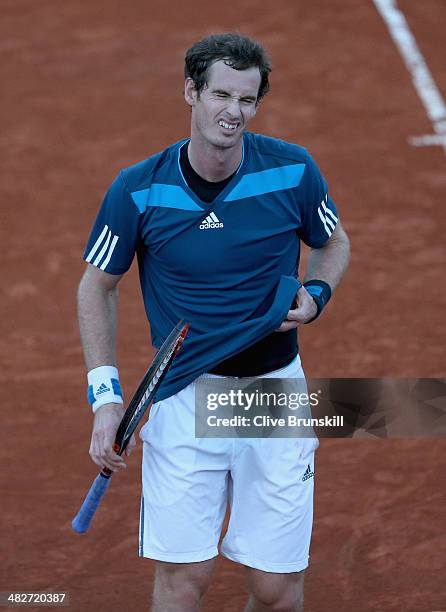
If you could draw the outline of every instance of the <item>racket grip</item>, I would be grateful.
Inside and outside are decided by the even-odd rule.
[[[72,527],[74,531],[81,534],[86,532],[89,528],[95,513],[110,483],[110,475],[104,474],[101,472],[95,479],[92,484],[89,491],[86,496],[78,513],[74,518],[72,522]]]

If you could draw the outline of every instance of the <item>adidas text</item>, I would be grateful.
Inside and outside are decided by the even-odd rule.
[[[200,224],[199,229],[207,229],[220,228],[224,227],[224,224],[220,222],[219,223],[211,222],[213,223],[206,222],[204,222]]]
[[[199,230],[212,229],[223,228],[224,224],[219,220],[215,213],[212,212],[203,220],[199,226]]]

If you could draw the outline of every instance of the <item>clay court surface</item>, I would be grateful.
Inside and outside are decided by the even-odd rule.
[[[444,292],[446,155],[440,146],[414,148],[406,138],[432,133],[431,125],[401,59],[372,0],[279,0],[275,6],[248,0],[233,5],[203,2],[28,0],[3,0],[0,43],[2,80],[1,178],[2,308],[1,327],[2,443],[1,502],[2,514],[0,590],[69,592],[71,611],[100,612],[115,609],[145,610],[153,577],[154,562],[137,558],[140,447],[131,457],[128,471],[115,479],[90,533],[84,538],[71,533],[70,520],[96,471],[88,456],[91,412],[86,402],[85,373],[76,324],[75,291],[83,269],[82,252],[102,195],[119,169],[141,159],[188,135],[188,110],[182,98],[182,65],[185,48],[208,32],[237,29],[262,40],[273,58],[272,90],[263,103],[252,129],[302,144],[312,152],[326,177],[353,245],[350,271],[322,320],[301,331],[303,366],[312,377],[445,377]],[[318,454],[312,559],[306,582],[306,612],[427,612],[446,609],[444,507],[445,439],[371,439],[323,440]],[[119,364],[127,398],[152,355],[135,266],[122,283]],[[443,0],[400,0],[400,4],[441,93],[446,96],[444,28],[446,9]],[[231,612],[242,610],[246,596],[242,567],[221,558],[204,610]]]

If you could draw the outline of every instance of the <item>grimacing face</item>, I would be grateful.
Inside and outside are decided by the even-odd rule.
[[[235,70],[221,60],[214,63],[209,70],[208,83],[198,95],[191,78],[186,78],[185,89],[185,99],[192,109],[192,135],[196,140],[200,139],[202,143],[220,148],[230,148],[239,144],[243,134],[251,119],[255,116],[257,108],[257,96],[261,80],[260,71],[256,66],[245,70]]]

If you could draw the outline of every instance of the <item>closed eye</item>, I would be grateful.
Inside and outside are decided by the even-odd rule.
[[[210,94],[216,98],[224,100],[232,99],[233,97],[231,94],[222,90],[215,90]],[[254,105],[256,102],[256,98],[251,96],[243,96],[245,97],[238,98],[240,102],[242,104],[247,106],[250,105]]]
[[[217,91],[213,92],[216,97],[221,98],[229,98],[230,96],[229,94],[223,91]]]

